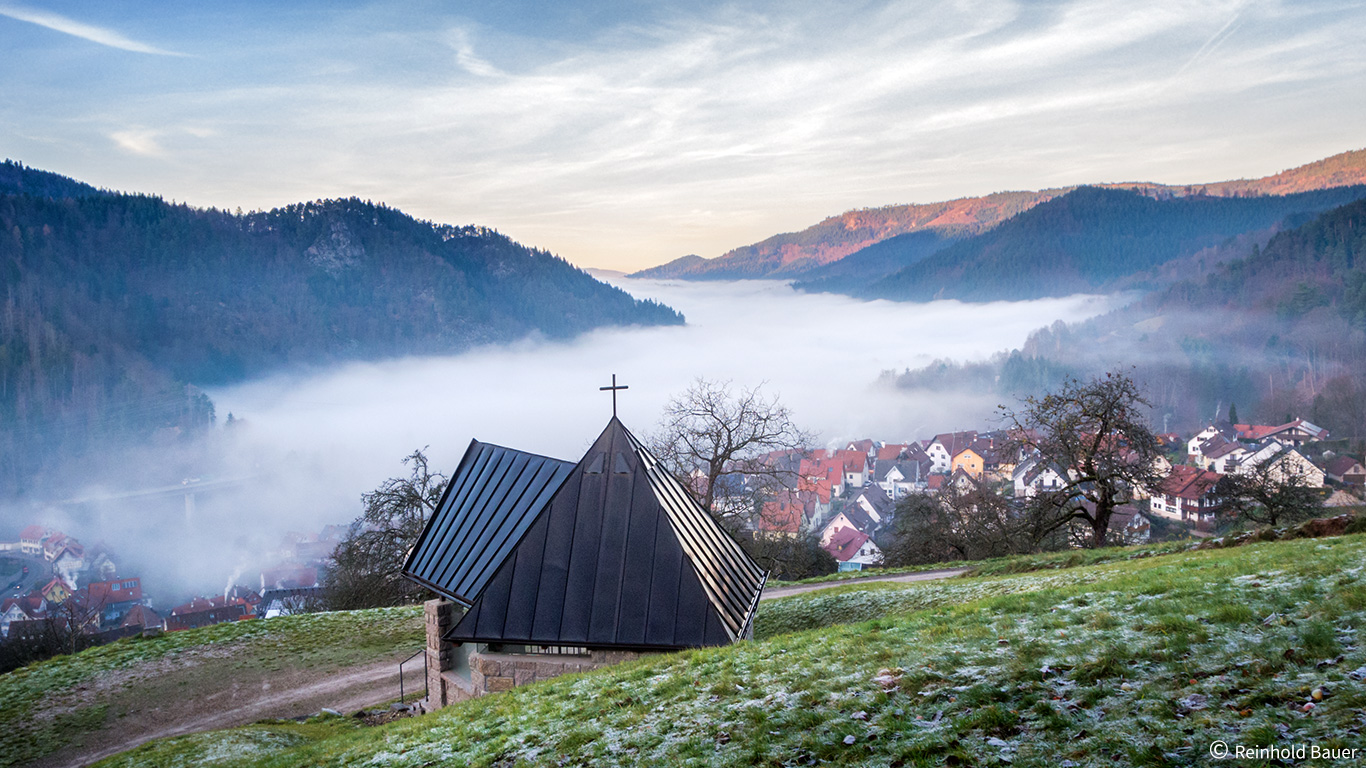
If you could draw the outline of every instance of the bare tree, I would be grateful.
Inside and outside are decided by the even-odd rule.
[[[699,378],[684,392],[667,403],[659,428],[649,442],[650,450],[692,491],[701,505],[724,522],[735,522],[733,518],[750,511],[766,495],[793,483],[796,468],[771,460],[771,453],[804,453],[812,441],[811,435],[796,426],[787,407],[761,391],[762,385],[751,388],[735,388],[730,381],[715,381]]]
[[[1117,507],[1136,500],[1139,489],[1153,486],[1159,479],[1158,460],[1161,456],[1161,446],[1148,426],[1141,407],[1149,405],[1132,379],[1119,372],[1112,372],[1086,382],[1071,378],[1057,391],[1040,398],[1028,397],[1017,411],[1001,406],[1002,416],[1011,433],[1011,448],[1027,451],[1067,472],[1061,488],[1037,496],[1031,501],[1041,522],[1037,531],[1041,536],[1078,523],[1090,529],[1085,544],[1097,548],[1106,544],[1110,519]]]
[[[838,563],[830,553],[820,546],[819,538],[812,531],[795,536],[769,536],[757,535],[751,538],[742,539],[742,544],[763,570],[768,571],[770,579],[795,580],[833,573],[838,569]]]
[[[992,491],[984,489],[960,490],[952,484],[947,484],[937,493],[909,495],[898,504],[891,537],[884,551],[884,563],[892,567],[958,560],[974,560],[1032,551],[1036,542],[1030,537],[1029,520],[1012,510],[1007,499]]]
[[[327,569],[325,603],[333,610],[383,606],[414,602],[425,593],[420,587],[402,577],[401,570],[407,556],[439,502],[447,480],[445,476],[431,471],[423,447],[404,458],[403,463],[411,469],[409,476],[387,479],[373,491],[362,495],[363,512],[352,524],[346,536],[335,550]]]
[[[1239,519],[1257,525],[1275,526],[1282,523],[1297,522],[1313,517],[1322,510],[1322,495],[1319,489],[1309,486],[1305,475],[1287,466],[1281,467],[1269,459],[1250,469],[1225,475],[1215,487],[1215,492],[1221,500],[1221,509]]]

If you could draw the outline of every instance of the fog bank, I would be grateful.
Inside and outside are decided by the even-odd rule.
[[[572,460],[584,451],[611,416],[611,397],[599,390],[613,375],[630,388],[618,395],[620,418],[642,437],[654,429],[664,403],[699,377],[733,380],[739,387],[761,384],[791,408],[798,423],[828,444],[862,436],[895,441],[929,437],[937,431],[984,426],[998,401],[962,392],[916,393],[877,383],[881,371],[921,367],[939,357],[973,361],[1022,344],[1031,330],[1058,320],[1075,321],[1109,310],[1111,299],[1085,296],[995,304],[861,302],[843,296],[797,293],[779,281],[693,283],[611,279],[637,297],[658,299],[686,314],[684,327],[602,329],[568,342],[533,339],[446,357],[400,359],[286,373],[211,391],[220,427],[194,440],[126,447],[105,459],[125,487],[83,488],[70,499],[30,500],[27,506],[0,510],[0,522],[14,531],[34,521],[57,527],[89,544],[103,540],[113,547],[121,576],[140,575],[162,610],[196,593],[221,592],[230,579],[259,588],[261,570],[298,557],[285,540],[285,532],[316,533],[325,523],[348,523],[360,513],[360,495],[389,477],[407,474],[400,459],[424,446],[435,471],[451,473],[472,438]],[[226,429],[228,413],[240,421]]]
[[[631,389],[619,394],[619,412],[625,424],[641,434],[651,431],[666,400],[698,377],[729,379],[746,386],[766,382],[765,389],[780,396],[803,426],[831,442],[857,436],[893,440],[924,437],[942,429],[978,426],[996,404],[944,393],[928,399],[875,384],[881,370],[921,367],[937,358],[976,359],[1022,344],[1030,330],[1057,320],[1076,321],[1110,309],[1109,299],[1090,296],[990,304],[862,302],[843,296],[799,293],[778,281],[701,282],[635,280],[617,277],[610,280],[639,298],[655,298],[683,312],[689,322],[684,327],[603,329],[569,342],[528,341],[451,356],[348,365],[307,375],[282,375],[212,392],[221,419],[229,412],[250,422],[249,439],[305,456],[322,457],[339,472],[336,482],[358,493],[396,472],[398,458],[417,447],[429,446],[434,465],[450,471],[472,437],[572,460],[594,439],[612,412],[610,397],[599,390],[614,374]]]

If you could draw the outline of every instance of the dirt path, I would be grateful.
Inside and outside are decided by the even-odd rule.
[[[311,668],[267,669],[235,656],[204,655],[170,670],[158,665],[130,673],[132,685],[111,682],[95,699],[109,707],[104,727],[85,735],[80,741],[33,764],[35,768],[78,768],[153,740],[204,731],[236,727],[264,719],[305,716],[327,707],[346,714],[398,698],[398,663],[403,657],[339,668],[324,675]],[[873,582],[916,582],[959,576],[966,569],[947,569],[766,589],[762,599],[767,600],[849,584]],[[422,682],[419,662],[406,667],[405,682],[420,689]]]
[[[882,576],[875,576],[837,581],[773,588],[765,590],[761,600],[767,600],[846,585],[874,582],[916,582],[955,577],[967,572],[970,569],[943,569],[937,570]]]
[[[157,679],[153,685],[119,693],[110,698],[110,715],[103,729],[88,734],[81,742],[33,764],[42,768],[76,768],[136,747],[151,740],[196,732],[235,727],[270,718],[289,718],[313,714],[326,707],[346,714],[398,698],[398,658],[344,668],[320,677],[310,670],[288,670],[273,671],[229,668],[225,665],[202,665]],[[419,666],[406,668],[405,682],[421,691],[421,674]]]

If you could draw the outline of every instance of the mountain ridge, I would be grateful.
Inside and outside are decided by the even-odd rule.
[[[837,262],[869,246],[910,232],[933,231],[948,239],[982,232],[1025,210],[1083,186],[1132,190],[1154,198],[1199,195],[1218,197],[1285,194],[1366,183],[1366,148],[1341,153],[1263,177],[1198,184],[1162,184],[1151,182],[1099,183],[1033,191],[1001,192],[934,203],[896,205],[854,210],[833,216],[800,231],[779,234],[710,259],[691,255],[634,273],[630,277],[677,278],[694,280],[725,279],[796,278]],[[813,280],[831,276],[816,274]]]
[[[921,301],[949,298],[971,301],[1016,300],[1106,291],[1112,283],[1159,267],[1248,232],[1271,229],[1366,197],[1366,186],[1357,185],[1283,195],[1219,197],[1198,194],[1161,198],[1122,188],[1082,187],[1023,212],[977,237],[956,241],[922,260],[850,291],[855,297]]]

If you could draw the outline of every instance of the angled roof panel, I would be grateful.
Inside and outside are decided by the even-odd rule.
[[[453,600],[467,605],[479,594],[571,472],[574,464],[472,440],[437,507],[405,564],[403,574]]]
[[[642,460],[649,480],[704,590],[734,639],[744,634],[765,581],[765,574],[732,537],[725,533],[678,482],[634,436],[626,432],[628,438]]]
[[[471,608],[446,637],[451,640],[602,647],[677,648],[724,644],[744,636],[763,586],[764,574],[731,537],[712,520],[615,417],[593,445],[473,600]],[[496,471],[486,474],[485,482],[500,483]]]

